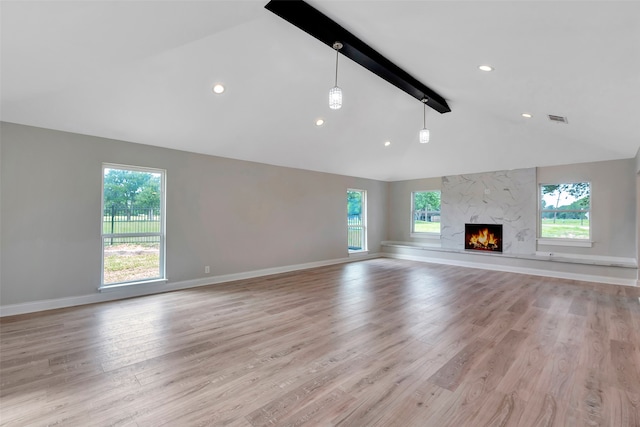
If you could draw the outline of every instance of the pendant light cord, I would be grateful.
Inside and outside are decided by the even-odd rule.
[[[423,101],[423,128],[426,129],[426,102]]]
[[[343,44],[341,42],[337,41],[335,43],[334,41],[333,47],[336,52],[336,64],[335,83],[335,87],[337,87],[338,70],[339,52],[339,51],[343,46]]]
[[[335,86],[337,86],[338,70],[338,55],[339,51],[340,50],[336,49],[336,64],[335,81]]]

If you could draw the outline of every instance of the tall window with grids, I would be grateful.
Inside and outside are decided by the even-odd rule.
[[[366,191],[357,189],[347,189],[347,230],[348,248],[349,252],[361,252],[367,250],[366,215]]]

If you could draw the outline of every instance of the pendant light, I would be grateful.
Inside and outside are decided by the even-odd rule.
[[[423,144],[425,144],[429,142],[430,138],[430,132],[426,127],[426,107],[428,99],[426,97],[422,99],[424,111],[423,109],[423,128],[419,133],[419,142]]]
[[[342,90],[338,87],[337,83],[338,71],[338,57],[339,51],[343,46],[343,44],[339,42],[334,42],[333,47],[336,51],[336,65],[335,82],[335,86],[330,89],[329,94],[329,107],[332,109],[340,109],[342,106]]]

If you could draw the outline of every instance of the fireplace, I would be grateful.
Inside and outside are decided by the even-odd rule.
[[[470,250],[490,251],[497,252],[502,252],[502,224],[465,224],[465,249]]]

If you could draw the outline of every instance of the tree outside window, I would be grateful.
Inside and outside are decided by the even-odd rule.
[[[577,182],[575,183],[547,184],[540,185],[540,237],[556,239],[578,239],[585,240],[590,239],[591,232],[590,203],[590,182]]]
[[[441,220],[441,215],[440,211],[441,205],[441,195],[440,191],[421,191],[412,193],[412,212],[411,233],[423,233],[440,234],[441,230],[440,226]]]

